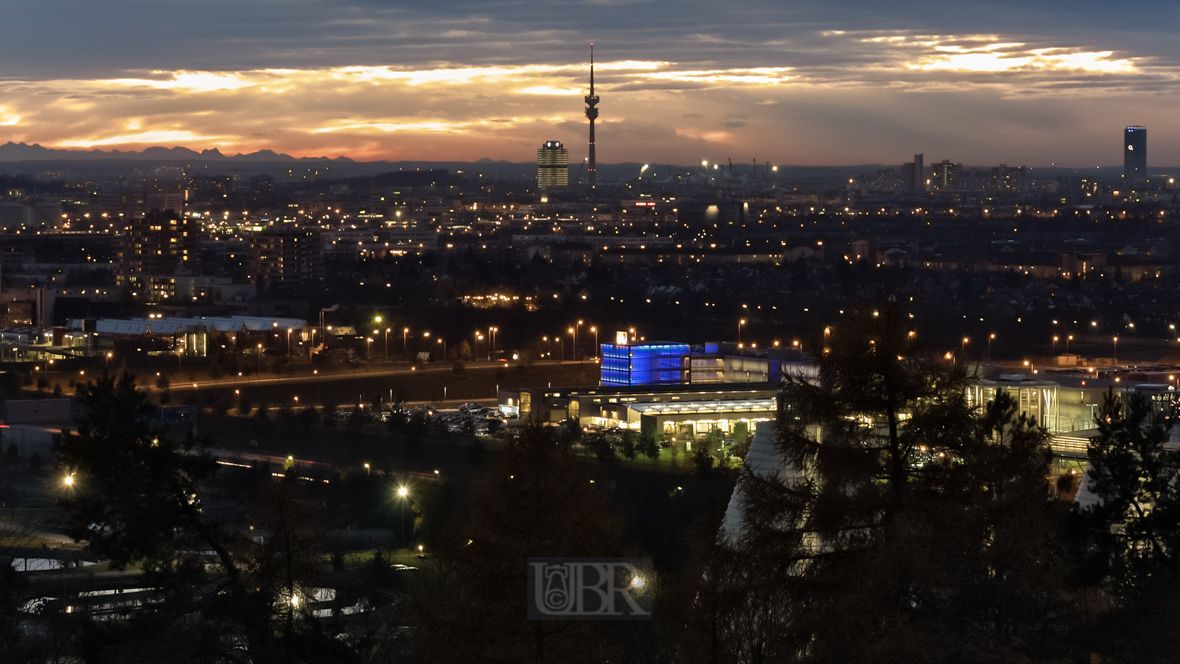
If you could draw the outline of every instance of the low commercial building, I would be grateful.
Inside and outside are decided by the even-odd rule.
[[[615,428],[651,433],[681,440],[691,440],[717,430],[729,435],[752,431],[755,424],[775,419],[777,383],[700,386],[689,385],[639,386],[603,386],[591,388],[532,388],[500,393],[499,406],[502,413],[518,415],[522,421],[532,419],[553,423],[571,419],[586,427]]]
[[[173,317],[87,320],[75,319],[70,321],[70,329],[83,332],[82,337],[86,337],[92,350],[126,346],[130,343],[142,352],[180,352],[191,357],[206,357],[210,342],[218,341],[239,350],[268,347],[273,343],[290,339],[294,342],[310,339],[310,329],[305,320],[290,318],[232,316],[189,318]]]

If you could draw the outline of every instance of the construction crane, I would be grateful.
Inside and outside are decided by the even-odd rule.
[[[580,164],[579,169],[575,178],[574,183],[576,185],[580,184],[580,177],[583,169],[585,165],[588,160],[588,157]]]

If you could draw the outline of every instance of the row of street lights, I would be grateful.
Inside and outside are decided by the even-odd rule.
[[[489,326],[487,330],[487,337],[490,341],[488,357],[489,361],[494,357],[496,343],[496,337],[499,331],[498,326]],[[389,356],[388,345],[388,336],[394,330],[387,326],[384,330],[384,356],[387,360]],[[403,327],[403,353],[408,353],[408,336],[410,332],[410,327]],[[443,347],[442,356],[445,361],[447,357],[447,341],[440,337],[436,337],[436,343]],[[486,338],[483,330],[475,330],[474,335],[476,342],[482,341]],[[431,332],[425,330],[422,335],[424,351],[428,340],[431,336]],[[373,321],[379,325],[382,321],[382,316],[376,316]],[[374,329],[372,333],[375,337],[383,332],[379,329]],[[366,343],[371,343],[375,340],[371,337],[366,339]]]
[[[578,357],[578,333],[581,326],[585,325],[584,320],[578,320],[576,325],[572,326],[567,329],[566,334],[572,337],[572,357],[573,361],[577,361]],[[559,334],[551,338],[547,335],[542,336],[542,342],[549,346],[553,340],[559,342],[559,361],[564,361],[564,336]],[[589,325],[588,330],[594,334],[596,352],[594,357],[597,357],[597,350],[599,346],[598,328],[594,325]],[[635,330],[633,328],[629,331],[633,334]],[[547,353],[551,358],[551,349]]]

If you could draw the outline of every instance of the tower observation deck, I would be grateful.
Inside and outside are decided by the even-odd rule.
[[[590,78],[590,93],[583,98],[587,106],[585,112],[586,116],[589,120],[589,143],[587,172],[589,192],[592,194],[597,189],[596,157],[595,148],[595,123],[599,113],[597,106],[599,102],[599,96],[595,94],[594,81],[593,50],[593,43],[591,43]]]

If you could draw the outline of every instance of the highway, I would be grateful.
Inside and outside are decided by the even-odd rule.
[[[405,375],[452,372],[452,365],[443,363],[432,363],[424,365],[412,365],[406,364],[393,368],[381,368],[344,372],[320,372],[285,376],[265,377],[249,377],[237,376],[222,378],[217,380],[177,381],[171,384],[167,389],[173,393],[205,388],[232,388],[320,383]],[[511,363],[481,361],[464,364],[468,370],[488,369],[511,366]],[[596,360],[588,360],[553,362],[536,362],[532,366],[551,366],[597,364]],[[148,391],[158,391],[150,375],[140,375],[142,388]]]

